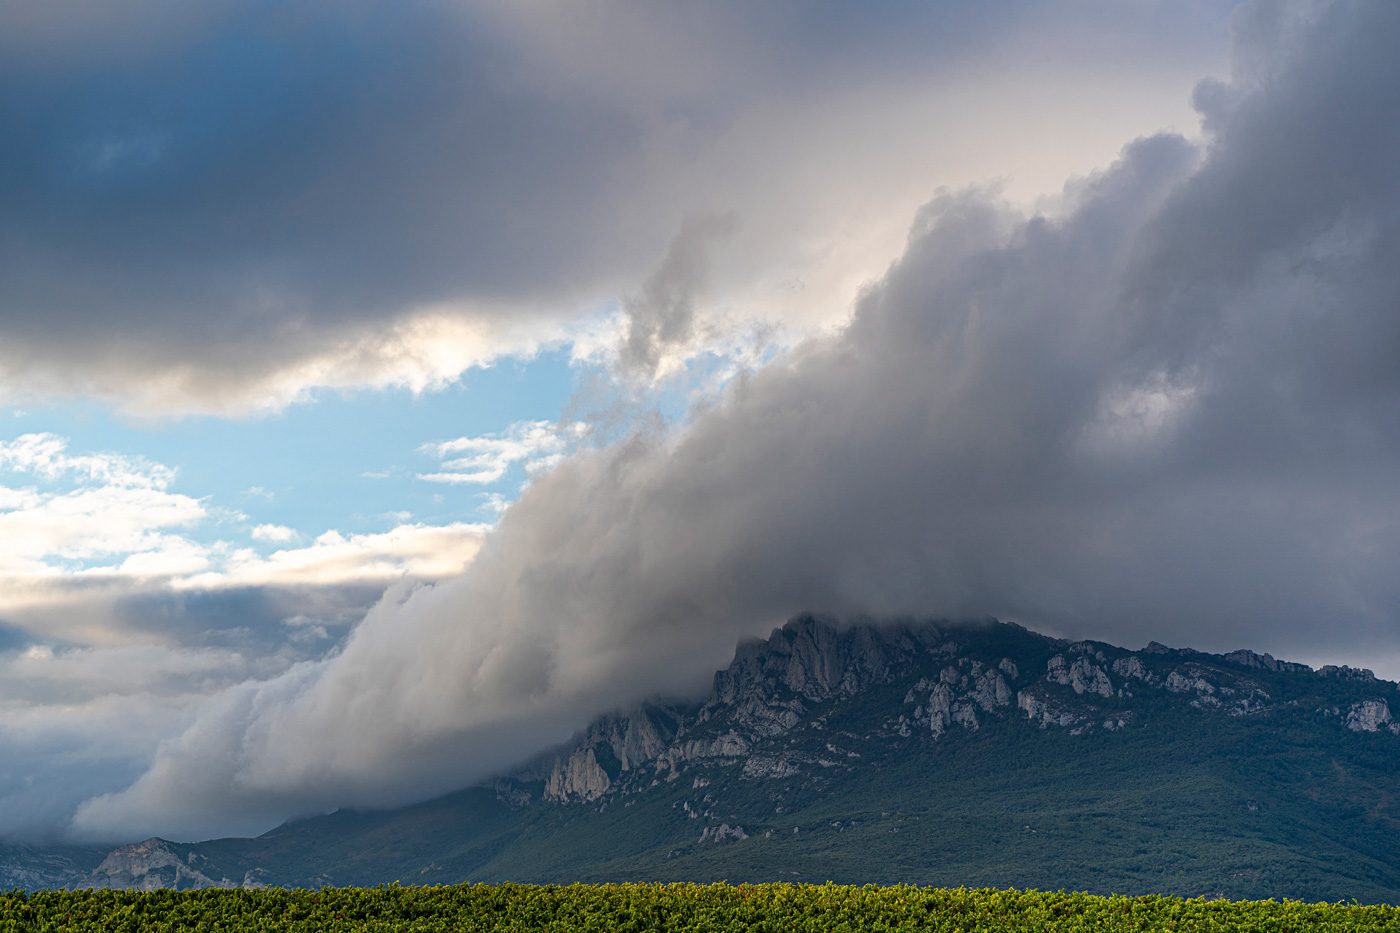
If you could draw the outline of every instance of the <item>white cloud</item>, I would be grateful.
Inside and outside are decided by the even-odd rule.
[[[488,526],[464,523],[433,525],[409,523],[406,512],[389,516],[399,523],[387,531],[346,535],[329,530],[304,547],[289,546],[300,536],[292,527],[259,523],[249,531],[253,541],[283,546],[268,555],[221,539],[201,540],[201,535],[247,518],[171,489],[177,471],[142,458],[108,453],[72,453],[67,440],[52,434],[30,434],[0,443],[0,469],[33,482],[24,486],[0,485],[0,612],[14,623],[57,638],[113,645],[130,636],[117,611],[123,600],[139,595],[205,592],[251,587],[309,587],[382,586],[404,577],[433,581],[459,572],[475,557]]]
[[[69,454],[67,440],[51,433],[27,433],[10,441],[0,442],[0,469],[30,474],[50,481],[68,477],[107,486],[155,489],[165,489],[175,477],[175,470],[142,458],[110,453]]]
[[[193,567],[197,546],[173,530],[190,528],[205,520],[209,513],[203,501],[167,489],[176,472],[162,464],[115,454],[70,454],[66,440],[51,434],[27,434],[0,444],[0,466],[11,473],[30,476],[47,486],[62,483],[64,488],[0,486],[0,575],[11,580],[59,577],[76,569],[91,569],[93,561],[121,557],[140,573],[164,564]]]
[[[404,577],[429,580],[439,579],[461,572],[474,558],[490,527],[484,524],[454,523],[445,525],[404,524],[382,533],[345,535],[333,530],[321,534],[307,547],[279,550],[265,556],[249,549],[234,550],[224,558],[218,570],[171,580],[171,586],[178,589],[260,585],[329,585],[358,582],[385,583]]]
[[[274,524],[260,524],[251,529],[250,535],[254,540],[273,543],[287,543],[298,537],[298,532],[294,529],[286,526]]]
[[[418,474],[419,480],[447,484],[489,485],[501,481],[512,466],[521,464],[528,475],[534,476],[546,471],[558,463],[569,449],[588,434],[588,424],[574,422],[561,426],[545,420],[513,423],[504,433],[466,437],[424,445],[419,451],[437,457],[441,462],[439,471]]]

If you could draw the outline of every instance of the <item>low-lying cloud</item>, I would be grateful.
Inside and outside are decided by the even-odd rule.
[[[335,654],[221,692],[128,789],[88,800],[73,823],[77,833],[108,838],[155,833],[181,837],[263,829],[286,816],[336,807],[396,804],[482,779],[563,736],[597,712],[653,694],[698,690],[740,636],[761,632],[799,609],[868,614],[999,615],[1057,631],[1139,645],[1150,638],[1215,650],[1249,646],[1292,657],[1328,652],[1342,638],[1354,653],[1394,651],[1400,641],[1400,432],[1400,80],[1400,6],[1341,2],[1300,7],[1253,5],[1239,16],[1235,75],[1197,91],[1210,136],[1200,145],[1169,134],[1135,140],[1112,168],[1072,184],[1060,215],[1027,217],[984,190],[940,194],[917,214],[904,255],[863,296],[846,330],[805,344],[732,385],[723,400],[676,435],[639,433],[613,447],[576,453],[527,487],[463,575],[434,586],[397,588],[369,613]]]

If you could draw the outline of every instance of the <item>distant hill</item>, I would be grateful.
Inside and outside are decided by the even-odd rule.
[[[341,812],[287,824],[261,837],[182,844],[154,840],[35,867],[47,854],[0,854],[0,883],[25,886],[166,886],[433,883],[466,880],[788,880],[1059,888],[1104,892],[1400,902],[1400,725],[1391,716],[1398,686],[1351,667],[1314,669],[1248,651],[1214,655],[1153,644],[1139,651],[1050,638],[1011,624],[910,622],[842,626],[803,615],[761,641],[743,643],[702,704],[647,704],[597,720],[570,743],[515,774],[423,804],[382,812]]]

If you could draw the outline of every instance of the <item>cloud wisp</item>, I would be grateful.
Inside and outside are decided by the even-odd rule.
[[[453,485],[492,485],[502,480],[510,469],[518,464],[532,477],[558,464],[568,450],[587,435],[590,426],[578,421],[560,425],[544,421],[513,423],[504,433],[482,436],[467,436],[424,445],[419,452],[434,456],[440,461],[438,470],[418,474],[418,479],[429,482]]]
[[[577,452],[528,486],[462,575],[434,586],[396,589],[372,610],[333,655],[230,688],[207,704],[128,789],[88,800],[74,822],[77,833],[108,838],[155,832],[180,837],[264,828],[287,816],[336,806],[397,804],[485,777],[566,734],[594,713],[658,692],[696,690],[735,644],[800,609],[869,614],[998,614],[1062,632],[1136,643],[1154,638],[1221,650],[1246,645],[1293,657],[1326,650],[1341,636],[1358,652],[1393,650],[1400,639],[1400,497],[1393,480],[1400,468],[1400,266],[1400,59],[1400,6],[1342,2],[1301,7],[1250,5],[1237,19],[1235,74],[1196,92],[1209,135],[1200,145],[1170,133],[1132,141],[1112,168],[1073,183],[1057,216],[1028,216],[982,190],[940,194],[917,214],[903,256],[861,298],[850,326],[806,343],[732,385],[721,402],[675,435],[640,432],[613,447]]]

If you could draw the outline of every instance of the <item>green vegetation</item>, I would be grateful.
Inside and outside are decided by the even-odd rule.
[[[545,886],[507,884],[424,887],[326,888],[319,890],[87,891],[0,894],[0,931],[84,931],[161,933],[179,931],[455,931],[698,931],[979,931],[1400,930],[1400,907],[1265,901],[1242,902],[1164,897],[1106,897],[1083,894],[934,888],[779,884],[742,885],[636,884]]]

